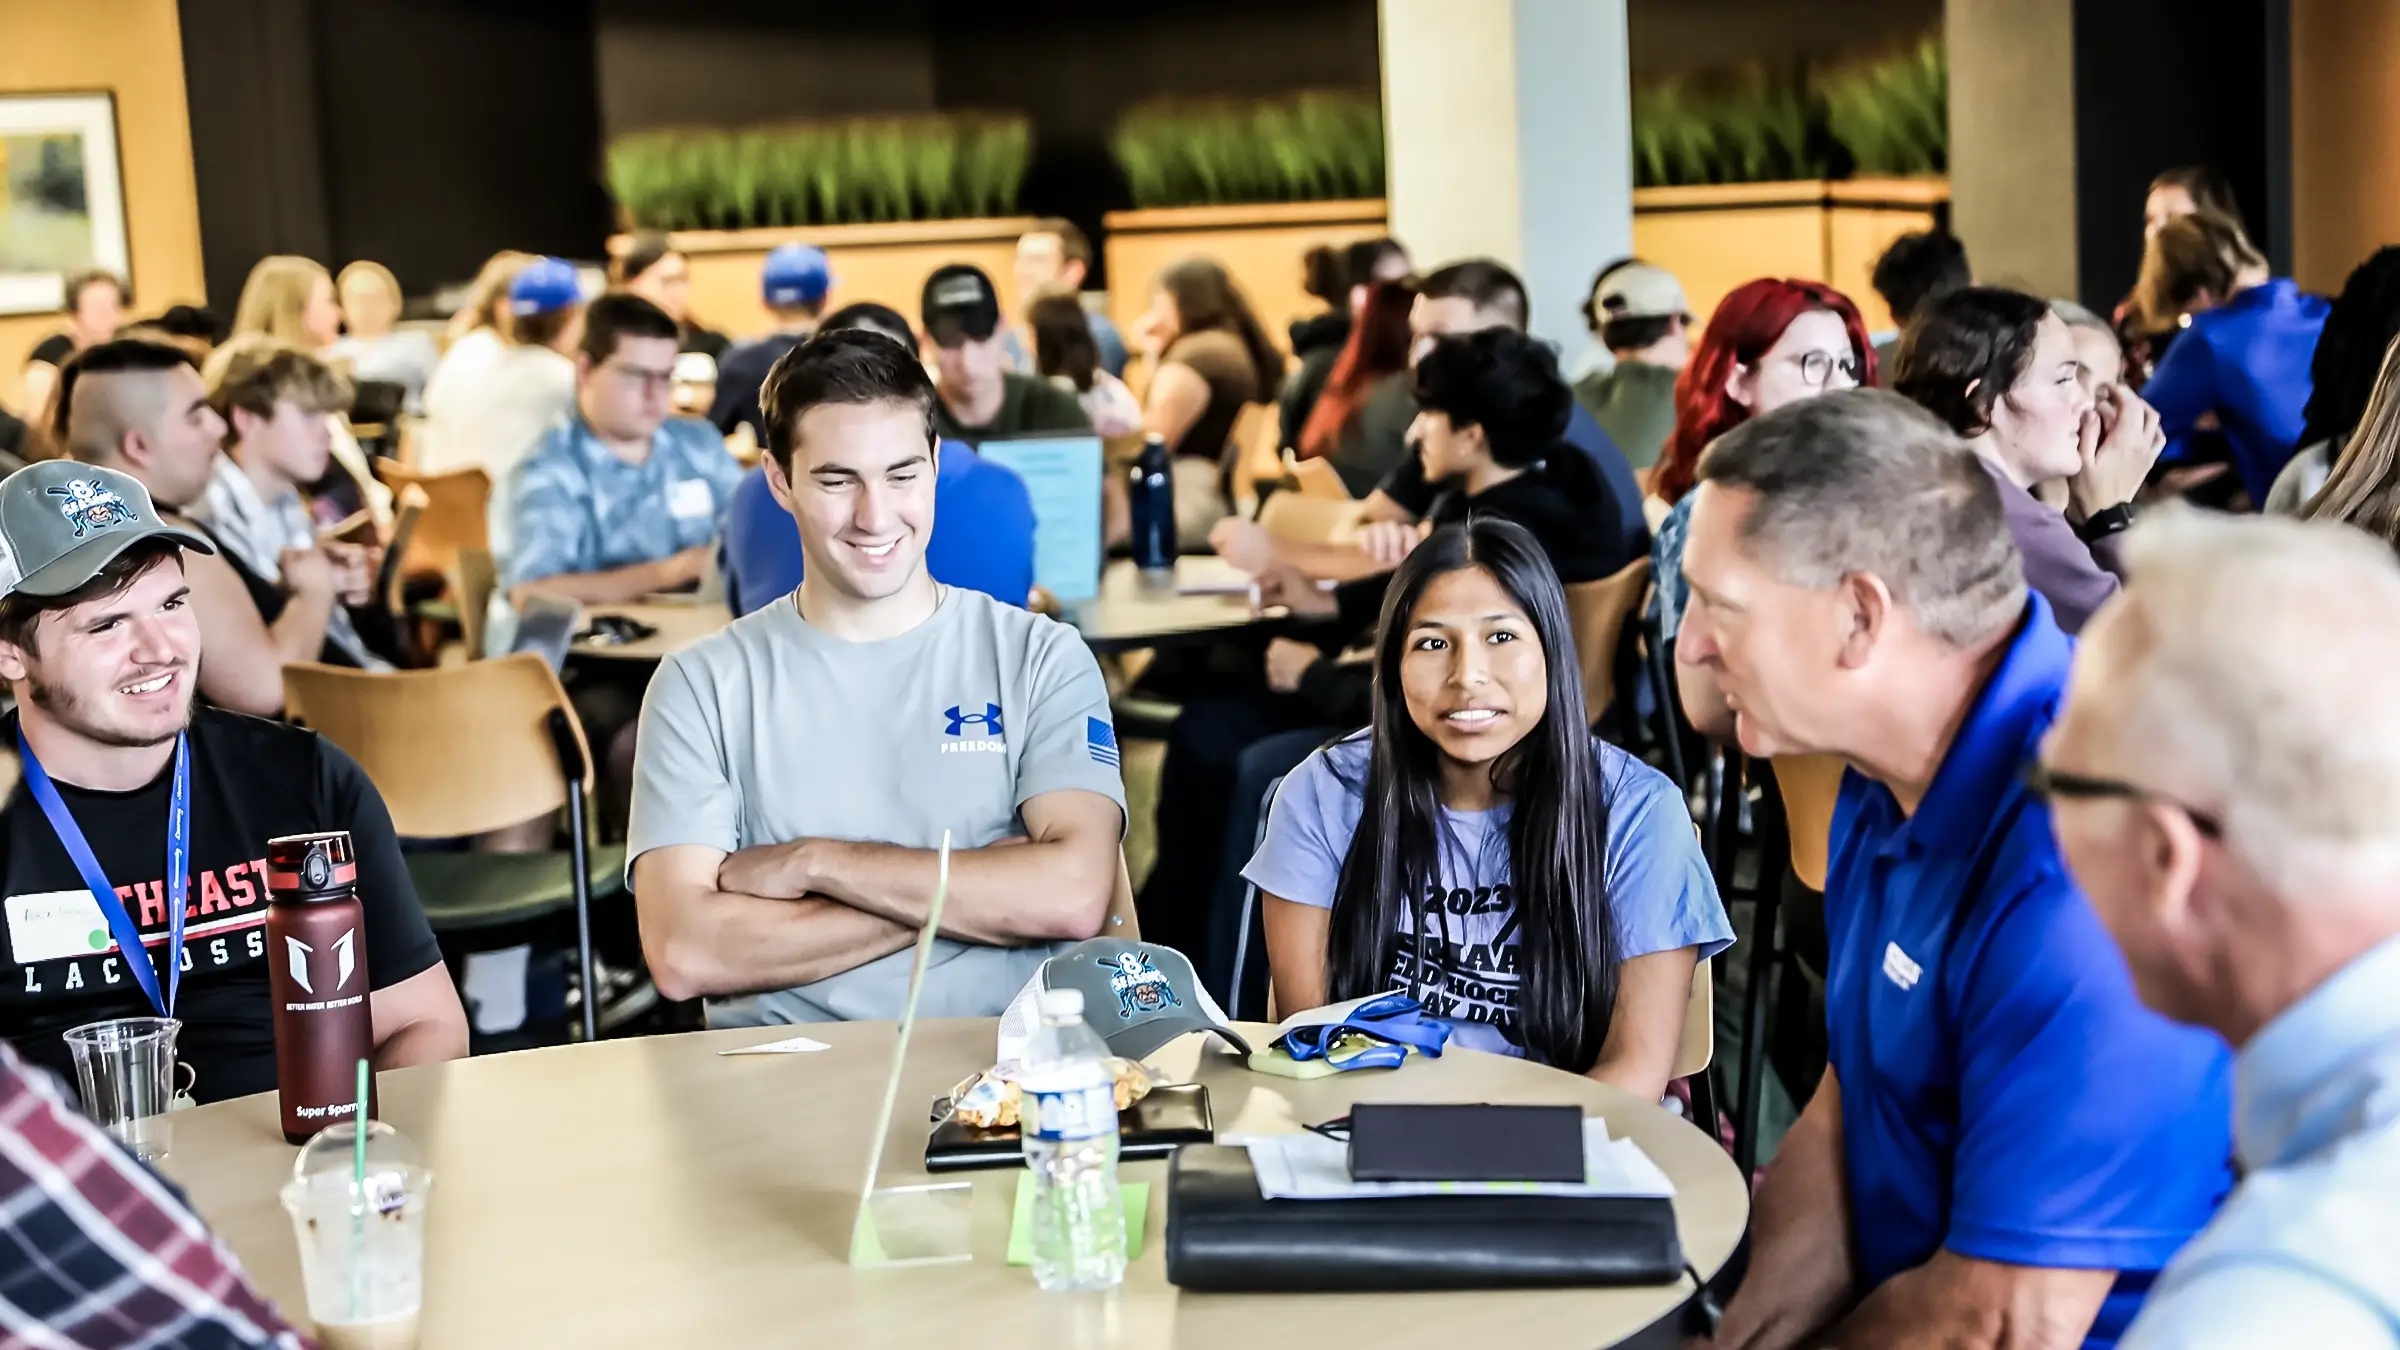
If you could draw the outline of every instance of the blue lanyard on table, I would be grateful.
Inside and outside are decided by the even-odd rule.
[[[130,912],[106,877],[76,821],[19,729],[17,738],[25,781],[101,910],[137,984],[162,1017],[172,1017],[178,993],[185,924],[190,831],[188,737],[179,733],[176,745],[167,837],[165,887],[170,916],[166,955],[168,970],[163,998],[154,961]]]

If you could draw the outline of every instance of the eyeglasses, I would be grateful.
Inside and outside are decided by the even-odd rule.
[[[1854,386],[1857,382],[1859,365],[1855,357],[1846,355],[1839,356],[1823,351],[1809,351],[1785,358],[1797,366],[1804,382],[1812,388],[1824,389],[1837,371]]]
[[[645,390],[653,388],[667,390],[672,388],[674,376],[672,371],[659,371],[618,363],[612,363],[603,368],[610,371],[618,378]]]
[[[2161,802],[2181,810],[2201,834],[2211,839],[2222,839],[2224,829],[2217,817],[2166,795],[2120,780],[2094,777],[2052,770],[2037,760],[2028,760],[2022,772],[2022,781],[2028,789],[2046,801],[2058,799],[2112,799]]]

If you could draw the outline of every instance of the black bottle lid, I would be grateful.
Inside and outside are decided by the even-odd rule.
[[[318,899],[347,894],[355,888],[357,872],[353,842],[348,830],[276,837],[267,843],[269,898]]]

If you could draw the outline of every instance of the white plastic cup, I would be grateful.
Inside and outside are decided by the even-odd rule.
[[[433,1173],[421,1166],[384,1160],[370,1163],[363,1197],[348,1172],[330,1169],[296,1175],[278,1193],[294,1224],[309,1312],[325,1350],[416,1350],[423,1285],[424,1220]],[[347,1124],[326,1131],[348,1134]]]
[[[182,1024],[174,1018],[132,1017],[85,1024],[62,1033],[73,1057],[83,1109],[86,1115],[145,1162],[164,1158],[170,1150],[177,1036]]]

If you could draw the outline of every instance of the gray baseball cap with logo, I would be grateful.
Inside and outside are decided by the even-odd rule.
[[[20,593],[44,598],[68,594],[91,580],[128,548],[149,539],[167,539],[186,549],[213,554],[216,548],[200,533],[162,520],[142,483],[122,472],[65,459],[34,463],[0,480],[0,595]]]
[[[1040,1019],[1033,1006],[1041,991],[1072,988],[1083,993],[1086,1023],[1103,1038],[1113,1054],[1136,1060],[1193,1031],[1214,1034],[1247,1056],[1250,1048],[1203,988],[1188,957],[1172,947],[1103,936],[1080,943],[1049,957],[1001,1018],[1002,1060],[1013,1059],[1011,1041],[1020,1041]]]

